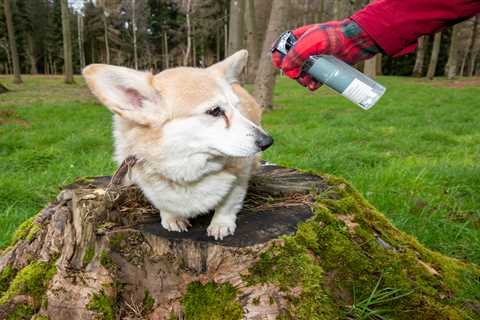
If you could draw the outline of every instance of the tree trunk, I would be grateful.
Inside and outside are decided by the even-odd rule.
[[[441,39],[442,35],[441,32],[437,32],[434,37],[430,59],[430,61],[427,73],[427,78],[429,79],[433,79],[435,75],[438,59],[440,49]]]
[[[383,57],[381,53],[378,53],[376,56],[377,61],[376,64],[376,75],[378,76],[383,75],[383,69],[382,67]]]
[[[278,72],[271,63],[270,54],[271,45],[279,36],[283,30],[286,19],[288,15],[288,9],[290,4],[290,0],[274,0],[272,6],[269,22],[263,45],[260,61],[254,85],[254,96],[263,109],[270,110],[273,108],[273,91],[275,83],[275,79]]]
[[[375,78],[377,74],[377,64],[378,60],[377,60],[376,56],[364,61],[364,64],[363,73],[368,76],[372,78]]]
[[[268,29],[269,19],[271,12],[273,0],[259,0],[261,1],[256,0],[254,3],[255,7],[255,22],[257,30],[257,34],[256,35],[258,43],[258,47],[259,51],[258,52],[257,59],[259,60],[262,53],[261,51],[267,30]],[[288,24],[285,22],[285,26]]]
[[[105,45],[106,59],[106,63],[109,64],[110,64],[110,49],[109,45],[108,26],[107,20],[108,18],[108,14],[105,10],[107,10],[104,8],[104,11],[102,16],[103,20],[104,28],[104,37]]]
[[[13,73],[12,71],[11,73],[12,65],[12,61],[10,52],[9,48],[7,44],[2,42],[0,45],[1,45],[5,52],[7,58],[6,69],[7,70],[6,73],[9,74]]]
[[[86,64],[85,60],[84,39],[84,27],[83,16],[80,14],[79,15],[78,13],[77,18],[78,40],[79,52],[80,67],[82,71],[84,69]]]
[[[29,31],[26,35],[27,41],[27,54],[29,58],[30,62],[30,72],[33,76],[34,75],[38,74],[37,65],[37,60],[35,55],[35,51],[32,34]]]
[[[216,61],[220,61],[221,57],[221,42],[222,38],[221,35],[220,26],[217,26],[216,29]]]
[[[224,16],[224,59],[228,54],[228,42],[229,44],[228,35],[228,16],[227,9],[225,9]]]
[[[415,64],[413,69],[412,76],[417,77],[421,77],[423,76],[423,72],[426,53],[426,49],[428,44],[428,38],[427,36],[423,36],[418,39],[418,44],[416,54]]]
[[[324,0],[320,0],[316,1],[318,2],[317,6],[318,6],[314,11],[314,23],[319,23],[323,22],[324,10]]]
[[[66,187],[56,200],[17,230],[15,243],[0,255],[0,319],[17,318],[20,312],[25,312],[21,318],[30,318],[35,315],[52,320],[77,319],[226,319],[366,319],[360,308],[369,307],[369,313],[387,318],[435,320],[478,318],[478,303],[466,296],[480,276],[480,270],[477,266],[446,257],[427,249],[392,225],[343,180],[329,176],[320,176],[271,165],[263,165],[252,179],[244,206],[238,217],[236,234],[218,242],[205,235],[211,215],[195,218],[189,231],[183,233],[169,232],[162,228],[158,211],[151,206],[136,187],[106,190],[109,177],[92,178]],[[361,304],[376,293],[386,294],[387,300]]]
[[[310,6],[310,0],[303,0],[303,10],[302,15],[303,13],[302,21],[303,19],[303,25],[306,25],[310,23],[310,19],[309,19],[311,11]]]
[[[45,56],[44,59],[45,70],[45,74],[48,75],[50,74],[50,70],[47,56]]]
[[[64,62],[64,82],[68,84],[74,83],[73,76],[72,53],[72,45],[70,25],[69,11],[68,4],[68,0],[61,0],[62,29],[63,35]]]
[[[165,30],[163,33],[163,39],[164,57],[164,68],[167,69],[170,67],[169,60],[169,53],[168,42],[167,33]]]
[[[195,67],[197,66],[197,50],[196,46],[197,46],[196,42],[195,31],[195,25],[192,25],[192,51],[192,66]]]
[[[477,37],[478,33],[479,15],[476,15],[474,19],[474,23],[472,33],[470,44],[470,50],[469,48],[470,55],[468,72],[468,76],[473,76],[473,73],[475,65],[476,58],[479,50],[477,49],[476,48]]]
[[[378,67],[377,66],[378,62],[378,58],[375,56],[371,58],[364,61],[364,64],[363,73],[372,78],[375,78],[377,75],[377,71]],[[337,1],[339,0],[335,1],[334,6],[338,5],[339,1]],[[374,1],[368,1],[371,3]],[[338,16],[337,18],[334,19],[338,19]]]
[[[247,67],[247,74],[246,79],[247,83],[253,83],[255,79],[256,72],[258,64],[258,59],[260,54],[259,49],[259,41],[257,35],[256,16],[254,0],[248,0],[247,5],[248,3],[247,10],[245,15],[247,34],[247,48],[249,53],[249,57]]]
[[[137,71],[138,69],[138,61],[137,42],[137,33],[136,14],[136,0],[132,0],[132,24],[133,36],[134,56],[134,66]]]
[[[340,0],[333,0],[333,9],[332,7],[333,13],[332,11],[333,16],[333,20],[339,20],[340,18]]]
[[[186,15],[187,35],[187,45],[184,56],[183,62],[183,66],[188,66],[190,55],[192,38],[191,31],[190,10],[191,12],[191,0],[187,0],[186,5]]]
[[[3,63],[4,73],[5,75],[9,75],[10,73],[10,67],[8,63],[9,62],[5,62]]]
[[[7,30],[11,55],[13,68],[14,78],[13,83],[19,84],[23,82],[21,78],[21,74],[19,60],[19,56],[17,50],[16,41],[11,8],[10,4],[10,0],[4,0],[4,12],[6,19]]]
[[[451,80],[456,77],[457,73],[458,65],[458,56],[459,38],[460,34],[461,24],[457,24],[453,26],[450,45],[449,50],[445,73],[448,79]]]
[[[243,48],[244,44],[244,20],[245,4],[246,0],[230,0],[230,11],[228,43],[228,55],[232,54]]]

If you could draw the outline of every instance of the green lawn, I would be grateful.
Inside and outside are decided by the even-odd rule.
[[[441,80],[430,82],[408,78],[384,77],[378,80],[387,87],[387,93],[373,109],[365,111],[323,88],[313,94],[283,78],[276,87],[275,102],[278,109],[264,116],[264,127],[274,135],[275,144],[264,156],[267,160],[281,164],[346,177],[372,203],[382,211],[401,229],[415,236],[427,246],[443,253],[480,264],[480,127],[477,123],[480,115],[480,82],[464,81],[457,83]],[[108,111],[94,102],[79,77],[75,86],[63,85],[60,78],[26,77],[24,86],[6,85],[16,91],[0,96],[0,245],[7,244],[16,226],[44,206],[57,192],[61,185],[71,182],[77,176],[110,174],[115,168],[111,158],[111,117]],[[5,83],[7,78],[0,76],[0,82]]]

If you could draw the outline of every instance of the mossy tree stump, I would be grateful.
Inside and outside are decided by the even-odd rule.
[[[186,233],[168,232],[161,227],[158,212],[144,198],[136,187],[124,188],[117,193],[105,192],[109,177],[86,179],[64,189],[55,201],[19,228],[10,247],[0,255],[0,319],[162,319],[379,319],[383,316],[395,319],[475,319],[480,317],[480,268],[427,250],[412,238],[396,229],[343,180],[328,176],[321,176],[271,165],[263,165],[252,180],[244,208],[239,216],[235,235],[218,242],[207,237],[206,230],[210,216],[201,217],[192,221],[192,228]]]

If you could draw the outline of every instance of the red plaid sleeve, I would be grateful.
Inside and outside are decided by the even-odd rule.
[[[377,44],[386,54],[398,56],[408,53],[414,50],[417,39],[421,36],[433,33],[480,13],[480,0],[377,0],[354,14],[351,19],[358,23],[361,28],[372,37]]]
[[[272,52],[272,62],[278,68],[282,69],[285,74],[290,78],[297,79],[299,83],[313,90],[319,86],[308,75],[302,74],[302,64],[312,55],[328,54],[333,55],[346,62],[352,64],[370,58],[380,51],[371,38],[353,21],[349,19],[339,21],[334,21],[320,24],[308,25],[291,31],[298,40],[285,57],[278,52]]]

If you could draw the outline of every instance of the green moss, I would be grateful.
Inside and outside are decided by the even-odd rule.
[[[18,272],[14,279],[11,282],[7,290],[0,296],[0,305],[5,303],[16,295],[25,294],[32,296],[34,298],[35,302],[39,304],[47,288],[49,282],[56,272],[56,265],[38,261],[30,264]]]
[[[12,244],[14,244],[21,240],[25,239],[28,235],[33,225],[35,217],[31,217],[25,221],[21,224],[20,225],[15,232],[11,241]]]
[[[106,250],[102,250],[101,254],[100,255],[100,261],[101,265],[108,269],[112,268],[114,265],[113,261],[109,254]]]
[[[115,312],[115,304],[113,299],[107,295],[106,295],[104,291],[99,292],[101,293],[94,293],[90,301],[87,306],[87,309],[95,312],[99,315],[97,319],[106,320],[113,320]]]
[[[34,309],[30,306],[25,304],[22,304],[17,306],[13,313],[9,314],[6,319],[7,320],[19,320],[30,319],[34,313]]]
[[[36,315],[30,320],[49,320],[48,316],[42,315]]]
[[[382,276],[380,292],[412,292],[407,295],[401,295],[394,301],[385,300],[373,307],[379,310],[389,310],[385,316],[394,319],[407,319],[438,320],[474,318],[473,312],[464,308],[465,301],[476,301],[480,299],[479,268],[433,252],[420,245],[415,239],[398,231],[377,211],[350,186],[343,180],[331,177],[326,180],[331,187],[317,196],[317,202],[313,205],[315,213],[310,220],[300,225],[295,235],[284,237],[284,244],[274,246],[262,255],[246,280],[252,284],[269,282],[277,285],[288,297],[288,315],[297,319],[338,319],[344,310],[349,310],[356,299],[369,296]],[[337,215],[348,216],[351,222],[346,223]]]
[[[26,237],[27,240],[30,241],[34,240],[38,234],[41,230],[41,225],[37,223],[33,223]]]
[[[155,303],[155,299],[151,296],[150,292],[146,289],[144,290],[143,307],[144,312],[150,312],[153,308]]]
[[[181,302],[183,307],[186,319],[193,320],[226,320],[241,319],[243,314],[241,304],[235,299],[237,295],[237,291],[233,286],[228,283],[222,284],[217,284],[210,282],[204,285],[199,282],[193,282],[188,285],[187,290]]]
[[[33,216],[22,223],[17,229],[14,233],[11,241],[11,245],[15,245],[18,241],[26,239],[30,241],[34,240],[37,235],[41,230],[41,225],[38,224],[34,222],[36,216]]]
[[[84,267],[88,265],[92,260],[95,254],[95,249],[94,245],[88,245],[86,249],[83,258],[82,263]]]
[[[11,282],[15,275],[15,270],[10,266],[6,266],[0,273],[0,296],[7,290]]]

